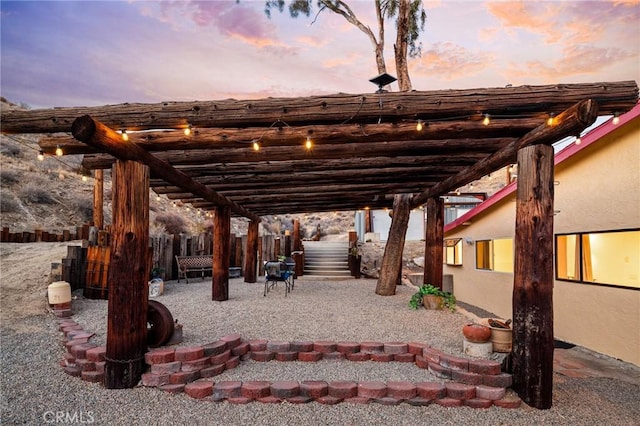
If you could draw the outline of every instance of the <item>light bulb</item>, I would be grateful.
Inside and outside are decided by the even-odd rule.
[[[484,116],[483,123],[485,125],[489,125],[490,123],[490,116],[489,114],[485,114]]]
[[[55,152],[56,156],[63,156],[63,150],[59,147],[61,146],[57,146]]]
[[[128,141],[129,139],[129,137],[125,129],[124,128],[121,132],[121,134],[123,141]]]
[[[460,191],[458,188],[455,192],[455,193],[458,197],[460,195]]]
[[[615,112],[612,122],[613,125],[618,125],[620,120],[619,117],[620,116],[616,113]]]
[[[475,186],[471,183],[469,186],[470,189],[473,189],[474,187]]]
[[[551,112],[547,121],[547,125],[551,126],[553,125],[555,120],[554,118],[554,114],[552,113]]]
[[[156,201],[160,201],[161,197],[158,195],[156,195]]]
[[[254,141],[253,144],[253,149],[254,151],[258,151],[260,150],[260,146],[258,142],[256,141]]]
[[[312,145],[312,142],[310,137],[307,137],[306,141],[305,146],[307,150],[311,149]]]
[[[416,130],[419,132],[423,130],[423,124],[421,120],[418,120],[416,127]]]
[[[37,154],[37,158],[39,161],[43,161],[44,159],[44,155],[43,151],[39,151],[38,156]]]
[[[189,126],[185,128],[184,131],[183,130],[185,136],[189,136],[191,133],[191,125],[187,125]]]
[[[82,175],[82,181],[85,182],[89,179],[87,177],[86,175]]]
[[[574,145],[580,145],[581,143],[581,139],[579,135],[578,138],[577,136],[574,143],[576,144]]]

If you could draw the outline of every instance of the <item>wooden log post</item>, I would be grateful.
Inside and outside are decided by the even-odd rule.
[[[235,262],[232,266],[238,267],[242,267],[243,263],[243,237],[241,236],[237,236],[239,237],[235,237],[234,248],[235,246]]]
[[[553,325],[553,286],[554,282],[553,261],[554,238],[553,234],[554,164],[554,151],[552,146],[544,145],[535,145],[518,150],[518,174],[514,252],[513,325],[513,388],[527,404],[540,409],[549,409],[552,404],[554,338]]]
[[[104,172],[101,168],[95,171],[94,179],[93,196],[93,219],[94,223],[98,230],[102,230],[104,226],[103,195],[103,190]]]
[[[293,251],[298,251],[302,250],[302,241],[300,227],[300,222],[297,218],[293,222]]]
[[[292,237],[289,232],[290,231],[286,231],[284,239],[284,256],[289,257],[291,257],[292,247]]]
[[[144,357],[146,350],[148,290],[147,285],[148,278],[149,216],[149,169],[140,162],[118,160],[113,167],[113,227],[109,273],[107,342],[106,343],[105,387],[110,389],[131,388],[137,385],[146,367]]]
[[[274,246],[273,259],[270,260],[274,260],[278,258],[281,254],[281,239],[278,237],[277,236],[274,240]]]
[[[386,296],[394,295],[401,274],[402,266],[402,258],[406,233],[410,215],[410,210],[411,196],[407,194],[397,194],[394,198],[392,222],[382,261],[380,276],[377,283],[375,293],[379,295]]]
[[[425,242],[425,251],[424,274],[423,283],[432,285],[442,289],[443,279],[443,253],[444,231],[444,200],[440,197],[432,197],[427,200],[426,206],[427,216],[427,226]]]
[[[230,210],[228,206],[216,207],[214,218],[213,267],[212,290],[212,300],[217,301],[226,301],[229,297],[229,277],[230,255]]]
[[[255,283],[257,280],[257,262],[258,240],[258,222],[254,221],[250,221],[248,225],[246,252],[244,258],[244,281],[248,283]]]

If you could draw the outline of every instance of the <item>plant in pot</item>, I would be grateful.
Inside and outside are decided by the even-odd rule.
[[[409,302],[409,307],[417,310],[421,304],[425,306],[425,308],[432,309],[441,309],[445,307],[453,312],[455,309],[456,299],[454,295],[430,284],[426,284],[419,287],[417,292],[412,296]]]

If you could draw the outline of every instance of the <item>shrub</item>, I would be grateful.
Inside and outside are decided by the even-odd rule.
[[[10,194],[4,193],[0,198],[0,212],[5,213],[12,213],[18,211],[18,203],[14,196]]]
[[[22,147],[14,143],[4,140],[1,146],[1,148],[0,152],[5,155],[10,157],[17,158],[21,158],[22,156]]]
[[[30,182],[23,185],[19,192],[19,196],[24,200],[36,204],[54,204],[55,202],[50,193],[46,188],[36,182]]]
[[[11,170],[4,170],[0,171],[0,183],[3,185],[7,185],[9,186],[14,184],[18,182],[19,180],[19,176],[15,171]]]
[[[167,213],[163,214],[156,215],[155,221],[159,224],[163,225],[168,233],[176,235],[182,233],[186,233],[186,224],[183,218],[177,214],[173,213]]]
[[[74,200],[75,207],[80,215],[83,222],[87,222],[93,219],[93,201],[92,197],[84,197]]]

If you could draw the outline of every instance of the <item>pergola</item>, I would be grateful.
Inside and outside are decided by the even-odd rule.
[[[392,93],[344,94],[298,98],[172,102],[2,112],[2,131],[12,133],[42,133],[40,148],[51,155],[59,147],[66,154],[84,154],[83,167],[94,171],[113,167],[113,213],[112,264],[110,270],[109,313],[106,378],[107,387],[126,387],[135,385],[144,366],[146,319],[146,248],[148,244],[148,189],[202,209],[215,210],[212,299],[225,301],[228,296],[228,255],[230,215],[250,218],[245,268],[246,281],[256,280],[257,227],[261,215],[393,207],[393,221],[379,283],[396,283],[409,210],[426,204],[425,282],[442,286],[443,195],[511,163],[518,163],[518,179],[513,306],[513,387],[528,404],[541,408],[550,408],[553,365],[553,320],[552,315],[553,249],[553,143],[565,137],[578,135],[600,115],[623,114],[639,101],[636,81]]]

